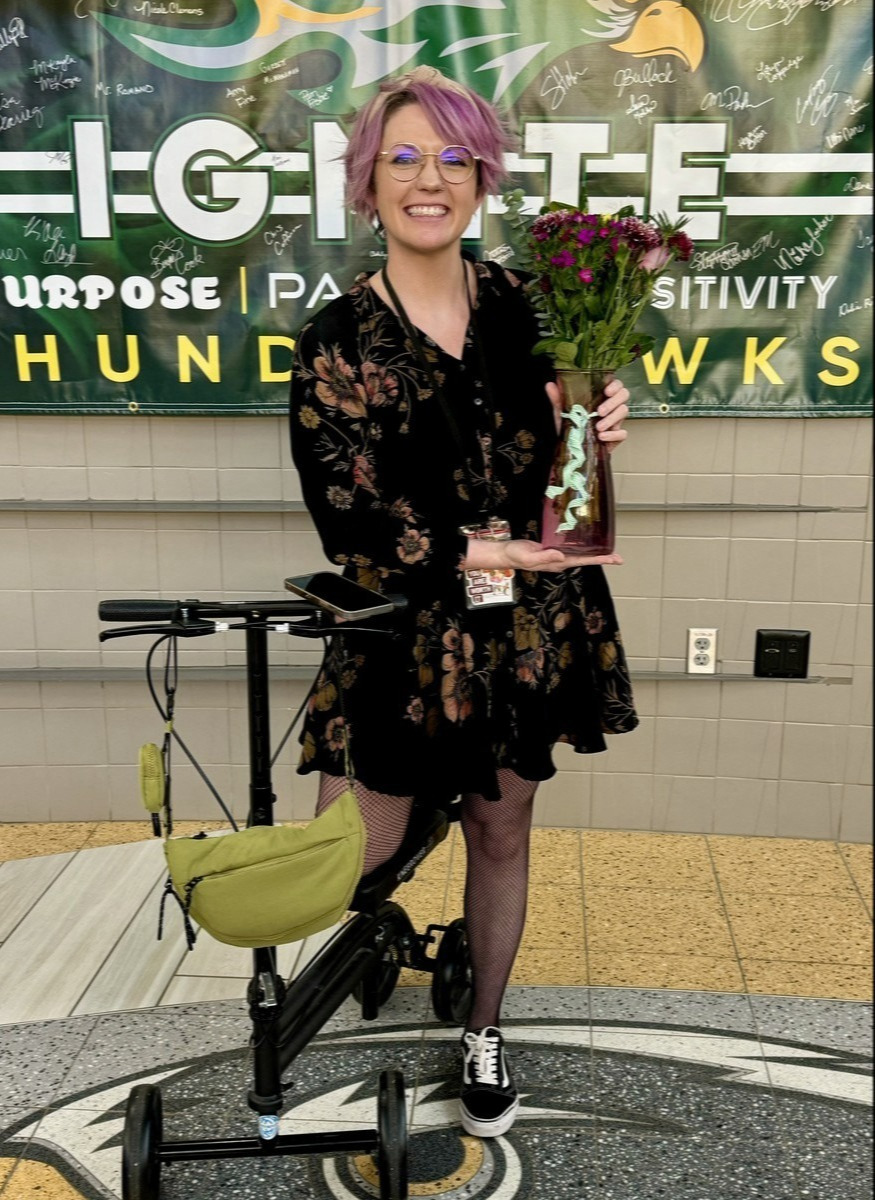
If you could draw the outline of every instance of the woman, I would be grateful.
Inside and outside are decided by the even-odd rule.
[[[620,563],[620,557],[571,558],[539,544],[540,511],[558,432],[558,394],[546,359],[530,355],[538,330],[517,275],[461,256],[461,237],[486,194],[497,192],[509,139],[492,107],[471,91],[423,66],[384,85],[357,117],[346,152],[348,199],[359,215],[378,222],[386,241],[386,266],[325,307],[299,335],[291,398],[292,453],[327,557],[364,585],[405,594],[409,605],[400,639],[348,635],[326,658],[310,705],[299,772],[321,771],[319,811],[343,791],[346,735],[368,840],[366,872],[390,856],[401,842],[414,796],[432,803],[461,795],[461,823],[468,853],[465,912],[474,980],[473,1007],[463,1039],[462,1125],[471,1134],[496,1137],[511,1127],[519,1103],[504,1052],[499,1009],[524,927],[532,804],[537,782],[555,774],[550,748],[561,740],[583,753],[605,750],[604,734],[636,727],[626,667],[602,565]],[[506,567],[515,571],[511,603],[466,606],[466,570]],[[628,392],[615,380],[601,409],[597,435],[611,448],[625,438]],[[472,535],[492,518],[508,523],[510,538],[491,542]]]

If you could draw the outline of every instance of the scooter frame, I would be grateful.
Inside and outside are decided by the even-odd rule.
[[[414,807],[407,833],[396,855],[360,882],[349,908],[355,915],[345,922],[299,976],[287,986],[277,971],[275,946],[253,949],[253,972],[247,992],[252,1029],[253,1085],[247,1096],[249,1106],[258,1116],[258,1136],[217,1139],[164,1140],[160,1088],[141,1084],[130,1092],[123,1135],[122,1176],[123,1200],[158,1200],[163,1165],[183,1161],[312,1154],[377,1153],[381,1200],[407,1200],[407,1134],[403,1075],[397,1069],[382,1071],[379,1082],[377,1128],[281,1135],[278,1131],[284,1088],[281,1076],[351,993],[360,1002],[363,1020],[373,1019],[392,991],[402,966],[432,973],[432,1003],[439,1019],[462,1024],[470,1007],[472,988],[464,922],[458,919],[449,926],[430,924],[423,934],[417,934],[404,908],[388,899],[397,886],[411,878],[417,866],[446,837],[453,812]],[[339,627],[312,602],[301,600],[228,602],[145,600],[105,600],[98,608],[102,621],[133,621],[139,624],[100,632],[100,640],[147,634],[192,638],[230,629],[245,630],[250,802],[248,824],[272,825],[275,800],[271,774],[268,632],[273,630],[303,637],[343,636],[347,632],[391,633],[361,624]],[[443,934],[436,956],[426,951]]]

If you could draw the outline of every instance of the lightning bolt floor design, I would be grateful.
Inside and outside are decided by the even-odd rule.
[[[349,1000],[290,1070],[294,1085],[282,1122],[285,1131],[369,1125],[375,1121],[375,1081],[380,1069],[395,1062],[403,1068],[411,1113],[411,1196],[626,1200],[753,1200],[859,1200],[871,1194],[871,846],[820,842],[536,829],[529,922],[503,1017],[521,1094],[521,1115],[508,1137],[482,1143],[462,1137],[456,1118],[457,1032],[434,1020],[425,977],[408,974],[374,1023],[364,1023]],[[179,930],[154,942],[162,854],[140,825],[85,823],[61,826],[0,825],[0,1200],[117,1200],[123,1102],[133,1083],[160,1077],[169,1137],[249,1134],[246,988],[250,955],[201,938],[195,954],[186,954]],[[375,1193],[371,1160],[338,1158],[227,1164],[173,1164],[162,1175],[162,1200],[199,1196],[359,1200]],[[456,830],[396,895],[418,927],[459,915],[465,863]],[[320,939],[284,949],[283,969],[293,975],[318,951]]]

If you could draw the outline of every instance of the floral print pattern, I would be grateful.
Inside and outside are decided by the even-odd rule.
[[[494,264],[477,264],[477,325],[489,369],[486,381],[471,329],[460,361],[423,335],[423,345],[463,436],[465,458],[461,457],[420,363],[397,319],[361,276],[351,290],[321,311],[298,337],[291,397],[292,450],[306,500],[328,557],[363,585],[408,598],[394,639],[352,632],[333,640],[314,686],[302,735],[299,771],[343,772],[347,737],[356,775],[371,789],[397,794],[478,790],[497,799],[495,770],[508,765],[529,779],[552,776],[551,746],[561,740],[586,753],[605,749],[604,734],[629,730],[637,725],[626,663],[607,584],[600,567],[554,573],[516,572],[514,606],[471,612],[465,608],[460,566],[466,545],[457,528],[489,513],[510,520],[513,537],[539,537],[541,503],[556,440],[551,407],[544,391],[545,361],[525,354],[539,333],[517,278]]]

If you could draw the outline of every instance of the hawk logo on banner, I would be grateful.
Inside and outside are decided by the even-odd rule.
[[[494,72],[493,101],[525,86],[538,66],[588,41],[628,35],[610,48],[639,58],[659,54],[679,57],[692,72],[701,64],[705,35],[696,14],[676,0],[664,0],[641,7],[617,6],[613,0],[586,0],[594,9],[609,18],[598,22],[605,30],[578,29],[572,22],[546,41],[536,13],[521,5],[513,16],[501,0],[391,0],[335,12],[318,11],[288,0],[238,0],[236,20],[222,28],[192,32],[162,29],[107,14],[96,16],[103,26],[133,52],[168,71],[200,79],[228,80],[250,78],[264,68],[265,56],[278,53],[295,58],[300,87],[292,87],[293,94],[332,83],[332,105],[320,102],[321,110],[348,111],[364,96],[352,98],[351,94],[415,63],[435,65],[475,86],[482,86],[483,72]],[[434,9],[443,10],[444,28],[454,33],[450,44],[435,36]]]
[[[673,0],[662,0],[642,6],[640,0],[629,0],[628,4],[619,6],[612,0],[588,0],[590,6],[611,19],[599,22],[608,28],[607,32],[585,31],[595,38],[609,38],[626,33],[622,41],[610,43],[611,49],[640,58],[658,55],[677,56],[694,73],[704,59],[705,37],[702,25],[694,12],[684,4]]]

